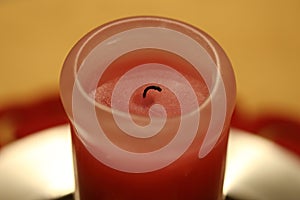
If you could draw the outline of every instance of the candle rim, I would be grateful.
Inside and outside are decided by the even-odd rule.
[[[200,35],[202,40],[206,41],[206,49],[202,44],[201,46],[207,51],[208,46],[212,52],[212,54],[208,53],[212,59],[215,63],[217,68],[217,73],[216,78],[213,83],[212,91],[205,99],[197,108],[196,110],[190,112],[182,115],[188,115],[203,109],[205,107],[210,103],[211,96],[215,95],[218,85],[222,82],[221,67],[221,59],[218,53],[224,54],[226,60],[231,66],[230,62],[222,48],[216,50],[215,45],[219,46],[217,42],[211,37],[207,34],[198,28],[182,21],[166,17],[145,15],[140,16],[135,16],[118,19],[104,24],[88,33],[75,45],[65,61],[64,65],[71,65],[67,62],[71,62],[72,68],[72,72],[75,79],[75,83],[83,95],[83,96],[87,97],[86,99],[90,100],[90,98],[83,89],[80,83],[76,80],[77,72],[82,64],[78,64],[80,57],[85,46],[97,35],[104,30],[110,27],[116,26],[120,24],[128,22],[143,21],[151,21],[162,22],[172,24],[182,28],[188,30],[196,35]],[[93,102],[94,98],[91,103],[93,103],[99,108],[106,111],[110,111],[114,110],[115,113],[126,114],[126,112],[120,111],[104,105],[97,102]],[[230,111],[230,112],[225,114],[232,114],[234,106],[229,107],[229,110],[227,104],[227,112]],[[75,61],[70,61],[72,56],[75,56]],[[65,106],[64,98],[62,99]],[[235,105],[234,101],[231,105]],[[177,118],[181,116],[173,116]],[[232,96],[235,96],[235,91],[234,93]],[[142,116],[136,115],[140,118]],[[81,62],[85,62],[82,59]],[[214,44],[213,46],[212,41]]]

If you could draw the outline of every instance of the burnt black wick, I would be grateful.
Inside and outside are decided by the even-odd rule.
[[[156,90],[160,92],[163,90],[158,86],[151,85],[151,86],[146,87],[144,90],[143,94],[143,98],[145,98],[148,91],[149,90],[151,89]]]

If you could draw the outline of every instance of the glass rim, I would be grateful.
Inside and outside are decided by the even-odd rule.
[[[85,99],[90,103],[94,105],[101,110],[121,116],[127,117],[128,113],[102,104],[98,102],[87,93],[83,88],[80,82],[77,78],[77,73],[81,66],[78,63],[84,47],[96,36],[111,27],[123,25],[130,22],[136,22],[153,21],[162,22],[166,25],[175,25],[184,29],[192,32],[196,35],[201,37],[206,43],[212,51],[215,59],[211,58],[214,62],[217,68],[217,72],[214,79],[213,84],[212,90],[201,104],[198,104],[197,109],[191,110],[190,112],[173,116],[168,116],[169,119],[176,118],[181,118],[192,115],[196,112],[200,111],[210,103],[210,99],[214,96],[217,90],[218,85],[219,85],[221,81],[223,85],[222,77],[220,72],[221,64],[219,55],[215,47],[210,40],[214,39],[201,30],[194,26],[178,20],[165,17],[155,16],[133,16],[119,19],[106,23],[98,27],[91,31],[87,34],[83,36],[84,42],[77,51],[75,55],[75,61],[73,65],[73,73],[76,85]],[[141,118],[148,118],[148,116],[139,115],[130,113],[131,116]],[[153,119],[157,119],[159,120],[163,117],[153,117]],[[160,26],[166,28],[173,30],[167,26]],[[201,46],[207,51],[206,47]],[[194,40],[191,36],[187,36],[189,37]],[[113,35],[112,33],[109,37]],[[211,55],[208,53],[209,57]],[[75,46],[79,44],[77,43]]]

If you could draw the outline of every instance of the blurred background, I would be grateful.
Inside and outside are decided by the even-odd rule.
[[[238,89],[237,106],[233,121],[233,125],[265,136],[277,140],[285,135],[286,140],[282,142],[296,151],[300,137],[299,129],[300,109],[300,68],[299,64],[300,42],[300,0],[254,0],[250,1],[228,0],[224,1],[216,0],[153,0],[149,1],[133,0],[120,1],[112,0],[86,0],[82,1],[66,0],[0,0],[0,146],[39,129],[66,122],[60,103],[58,91],[59,75],[64,60],[71,47],[85,34],[92,29],[106,22],[119,18],[137,15],[155,15],[169,17],[181,20],[196,26],[205,31],[218,41],[231,59],[236,76]]]

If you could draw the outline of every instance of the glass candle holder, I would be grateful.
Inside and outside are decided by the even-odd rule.
[[[88,33],[73,47],[66,59],[62,69],[60,83],[61,98],[66,112],[70,120],[72,138],[76,185],[76,199],[85,200],[140,200],[161,199],[218,200],[222,199],[222,192],[229,127],[235,103],[236,91],[234,74],[229,60],[220,46],[207,34],[197,28],[182,22],[168,18],[143,16],[121,19],[105,24]]]

